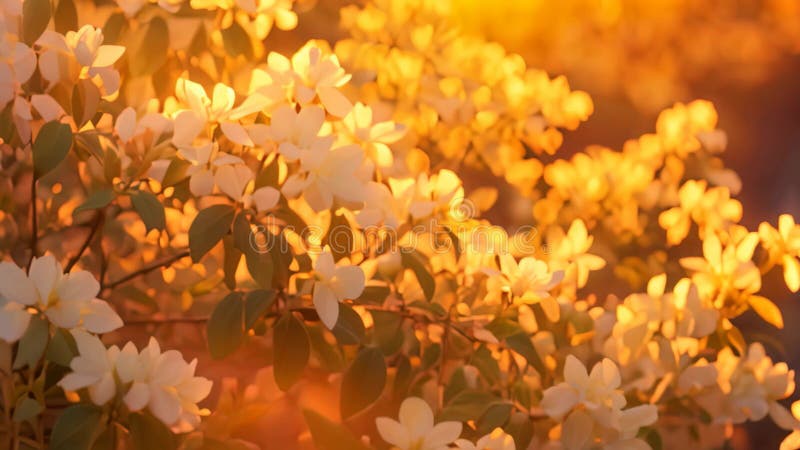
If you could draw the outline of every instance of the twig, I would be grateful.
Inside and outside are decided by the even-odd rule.
[[[171,265],[179,260],[189,256],[190,254],[188,249],[157,263],[142,268],[104,286],[102,290],[112,289],[120,285],[138,277],[160,268],[167,267]]]
[[[154,324],[158,325],[163,324],[190,323],[204,323],[208,321],[209,317],[205,316],[199,316],[197,317],[184,317],[162,318],[150,318],[128,319],[123,320],[125,326],[134,325],[147,325]]]
[[[86,238],[78,252],[71,258],[65,267],[64,271],[68,273],[73,267],[80,259],[85,251],[89,246],[98,230],[100,229],[102,224],[104,220],[104,214],[102,210],[99,210],[96,215],[89,233]]]
[[[33,176],[31,186],[31,203],[32,219],[31,241],[30,245],[31,249],[31,255],[26,268],[29,270],[34,258],[38,256],[38,228],[37,195],[37,178],[35,174]]]

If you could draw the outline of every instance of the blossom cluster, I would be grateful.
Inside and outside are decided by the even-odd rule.
[[[209,414],[209,410],[197,408],[197,404],[208,396],[212,382],[206,378],[194,376],[197,360],[187,363],[179,352],[171,350],[162,353],[158,343],[152,336],[147,346],[140,353],[130,341],[121,349],[116,346],[106,347],[97,337],[81,330],[73,330],[72,334],[76,342],[78,354],[70,363],[72,371],[57,383],[66,390],[73,392],[86,389],[92,402],[99,406],[104,406],[114,399],[119,397],[131,413],[147,409],[162,422],[179,430],[191,430],[199,424],[200,416]]]

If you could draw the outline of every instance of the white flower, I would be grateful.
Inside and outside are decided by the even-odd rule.
[[[426,173],[420,174],[416,181],[410,179],[410,184],[403,183],[402,180],[389,180],[390,187],[395,196],[407,199],[409,212],[414,219],[424,218],[435,213],[439,209],[453,210],[465,198],[461,180],[454,172],[444,169],[429,177]]]
[[[26,331],[30,321],[30,316],[25,307],[34,305],[38,296],[35,286],[28,280],[24,271],[13,263],[3,262],[0,265],[0,339],[12,343],[17,341]]]
[[[719,422],[743,423],[747,420],[759,421],[769,414],[777,422],[776,418],[782,407],[776,402],[791,395],[795,390],[794,371],[789,369],[786,363],[775,363],[768,357],[762,344],[757,342],[751,344],[744,358],[736,357],[728,346],[720,351],[715,364],[718,374],[718,383],[725,396],[724,405],[715,405],[723,409],[713,416]]]
[[[243,160],[236,156],[223,152],[218,151],[215,143],[210,143],[196,147],[183,147],[178,150],[178,154],[192,164],[186,172],[190,177],[189,185],[191,193],[199,197],[209,195],[213,192],[215,184],[214,170],[220,167],[231,164],[243,164]],[[176,119],[176,131],[179,123]]]
[[[610,434],[616,437],[607,439],[605,448],[624,449],[648,449],[646,443],[635,437],[640,427],[653,424],[657,419],[657,408],[653,405],[642,405],[622,410],[626,403],[625,397],[619,388],[621,381],[619,370],[614,362],[606,358],[592,368],[591,373],[587,373],[586,367],[575,356],[567,355],[564,371],[565,381],[544,391],[544,395],[541,405],[547,415],[557,420],[567,417],[562,424],[561,442],[568,450],[591,449],[595,438],[601,439]],[[616,430],[617,433],[606,433],[607,429]]]
[[[492,270],[485,270],[486,273],[492,276],[487,283],[488,296],[486,301],[498,301],[503,293],[509,293],[513,300],[524,303],[541,303],[549,318],[555,321],[559,318],[559,305],[548,292],[563,280],[564,271],[550,271],[546,262],[537,259],[533,257],[524,257],[518,263],[511,254],[504,253],[499,256],[500,264],[500,271]]]
[[[406,131],[404,126],[391,121],[375,122],[372,108],[359,102],[353,108],[347,116],[342,120],[343,128],[341,135],[347,137],[350,143],[355,143],[364,147],[368,157],[379,167],[384,168],[391,167],[394,161],[392,152],[388,145],[396,142],[402,138]]]
[[[333,135],[319,136],[325,120],[325,112],[320,106],[310,105],[303,108],[298,112],[292,107],[284,105],[277,108],[271,116],[271,123],[265,136],[271,139],[277,143],[279,152],[290,161],[294,161],[308,154],[323,154],[329,150],[334,142]],[[264,142],[257,142],[264,147]]]
[[[36,56],[33,50],[23,43],[4,40],[0,44],[0,107],[4,107],[9,102],[21,91],[21,85],[25,83],[33,75],[36,65]]]
[[[113,398],[117,391],[114,375],[115,363],[120,351],[115,345],[107,349],[98,337],[81,330],[71,330],[77,344],[79,355],[73,358],[69,365],[72,371],[59,381],[58,385],[68,391],[76,391],[83,388],[87,388],[92,402],[100,406],[104,405]]]
[[[401,404],[399,412],[399,421],[386,417],[380,417],[376,419],[377,429],[383,440],[401,450],[445,450],[461,435],[462,427],[461,422],[447,421],[434,425],[434,418],[432,410],[424,400],[416,397],[409,397]]]
[[[219,167],[214,175],[214,181],[221,191],[235,201],[241,202],[247,207],[254,205],[259,213],[273,208],[278,202],[280,198],[280,191],[270,186],[264,186],[254,190],[252,181],[254,177],[250,168],[243,164],[232,164]]]
[[[316,153],[309,152],[301,155],[301,171],[288,177],[282,188],[282,192],[289,198],[297,197],[301,193],[308,204],[317,212],[329,209],[333,206],[334,199],[350,203],[359,202],[364,199],[366,182],[359,177],[358,171],[364,159],[363,149],[356,145],[348,145],[328,151]]]
[[[621,382],[619,370],[614,362],[606,358],[592,368],[591,373],[587,373],[586,367],[574,356],[568,355],[566,359],[564,370],[565,381],[544,391],[542,406],[546,413],[553,418],[560,418],[579,404],[583,405],[592,412],[599,409],[620,410],[626,403],[623,393],[618,389]]]
[[[270,100],[264,96],[254,95],[246,98],[239,107],[234,108],[236,93],[232,88],[222,83],[216,83],[213,88],[212,97],[208,96],[204,88],[200,84],[184,78],[179,78],[176,83],[175,90],[177,99],[188,108],[178,111],[175,116],[175,133],[173,137],[173,143],[180,148],[190,147],[201,132],[208,129],[208,124],[219,124],[219,128],[228,140],[240,145],[250,146],[254,144],[247,130],[237,121],[246,116],[259,112],[269,104]]]
[[[105,301],[95,298],[101,288],[90,272],[80,271],[64,274],[61,266],[51,254],[33,260],[27,277],[21,269],[8,262],[0,263],[0,295],[5,301],[0,320],[10,320],[11,315],[17,320],[26,320],[19,313],[20,309],[12,304],[34,306],[43,311],[49,320],[58,327],[70,329],[80,326],[93,333],[104,333],[112,331],[122,326],[122,320]],[[19,322],[7,335],[12,338],[20,330]]]
[[[462,439],[455,440],[455,443],[459,449],[466,450],[516,450],[515,443],[513,437],[504,432],[501,428],[495,428],[492,432],[482,437],[474,444],[468,440]]]
[[[72,330],[80,354],[69,363],[72,371],[58,383],[64,390],[72,391],[87,388],[92,402],[98,405],[104,405],[118,393],[122,394],[122,400],[130,411],[139,411],[146,408],[157,418],[177,431],[191,431],[199,422],[200,416],[207,415],[209,411],[198,408],[197,403],[208,396],[213,382],[205,378],[194,376],[197,360],[187,363],[178,351],[172,350],[162,353],[158,343],[152,336],[147,347],[139,353],[134,344],[129,342],[120,350],[116,345],[106,349],[99,338],[81,330]]]
[[[365,186],[364,193],[364,208],[356,213],[356,220],[361,227],[372,227],[377,225],[381,225],[395,230],[399,225],[401,221],[399,214],[401,210],[391,192],[385,184],[371,181]]]
[[[49,82],[54,84],[63,81],[73,82],[76,77],[91,79],[101,90],[104,96],[110,96],[116,93],[120,86],[120,75],[112,66],[121,57],[125,50],[125,46],[111,45],[103,45],[103,37],[102,30],[89,25],[85,25],[77,31],[68,31],[65,36],[53,31],[46,30],[36,43],[44,49],[39,58],[39,66],[43,77]]]
[[[302,105],[306,105],[318,99],[327,112],[338,117],[345,117],[353,106],[339,89],[349,81],[351,77],[340,65],[337,57],[328,51],[324,51],[316,41],[310,41],[294,54],[291,61],[284,56],[274,52],[268,55],[269,70],[275,79],[292,80],[289,87],[290,97]]]
[[[598,270],[604,267],[606,263],[604,259],[596,255],[587,253],[593,244],[593,236],[589,236],[585,223],[580,219],[576,219],[571,224],[566,234],[559,228],[554,228],[547,237],[548,249],[552,250],[550,262],[551,267],[564,269],[566,274],[565,278],[576,284],[579,289],[586,285],[590,271]]]
[[[124,348],[121,356],[117,360],[116,369],[120,382],[131,385],[122,399],[131,411],[138,411],[146,408],[157,418],[167,425],[179,430],[186,431],[193,429],[199,422],[200,416],[207,415],[209,411],[198,408],[197,403],[207,397],[212,386],[212,382],[206,378],[194,376],[197,363],[196,358],[187,364],[180,352],[171,349],[162,353],[158,343],[152,336],[148,345],[137,355],[131,343]]]
[[[770,265],[777,263],[782,264],[785,283],[792,292],[797,292],[800,288],[800,243],[800,226],[795,223],[794,217],[788,214],[783,214],[779,217],[777,230],[766,222],[761,223],[758,230],[759,236],[765,248],[768,252]]]
[[[334,327],[338,319],[339,307],[339,302],[346,299],[354,299],[362,294],[365,284],[365,274],[359,266],[336,266],[332,254],[326,250],[319,254],[314,264],[314,270],[316,278],[313,288],[313,301],[315,308],[323,323],[330,329]]]

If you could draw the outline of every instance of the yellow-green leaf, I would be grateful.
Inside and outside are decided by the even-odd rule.
[[[65,159],[72,145],[73,139],[72,131],[68,125],[55,121],[51,121],[43,125],[35,139],[33,145],[33,153],[34,169],[36,177],[38,178],[53,170],[60,163]],[[49,9],[49,2],[45,1]]]
[[[199,212],[189,228],[189,240],[190,254],[193,262],[197,262],[216,245],[229,230],[234,219],[235,209],[229,205],[220,204],[211,206]]]
[[[274,346],[274,371],[276,383],[282,391],[286,391],[299,379],[306,367],[310,354],[310,346],[308,334],[303,323],[290,312],[286,312],[275,325],[273,338]]]

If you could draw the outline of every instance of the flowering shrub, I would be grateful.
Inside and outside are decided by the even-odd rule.
[[[800,448],[800,406],[784,404],[794,391],[794,371],[767,356],[763,344],[746,341],[734,320],[749,309],[779,329],[784,323],[780,308],[761,293],[762,275],[781,268],[789,291],[800,290],[800,226],[787,214],[752,231],[741,225],[740,180],[719,158],[727,143],[712,103],[700,100],[664,110],[651,133],[626,142],[620,151],[595,145],[566,159],[556,157],[564,134],[592,114],[591,98],[480,37],[460,32],[445,1],[378,0],[341,9],[341,23],[348,36],[335,43],[311,40],[289,56],[268,50],[271,29],[293,30],[303,7],[292,0],[224,1],[188,0],[93,2],[86,0],[8,0],[2,4],[0,243],[0,369],[2,373],[2,443],[12,449],[224,449],[280,448],[441,450],[716,448],[726,443],[733,426],[768,417],[788,432],[782,449]],[[169,336],[150,336],[148,344],[125,330],[134,324],[168,326],[184,322],[202,327],[208,350],[191,362],[178,350],[161,350]],[[510,231],[480,218],[499,198],[497,186],[508,184],[531,203],[530,225]],[[251,354],[258,369],[244,380],[213,377],[205,367]],[[278,444],[256,433],[268,418],[291,437]],[[468,189],[459,176],[461,170],[479,171],[494,185]]]

